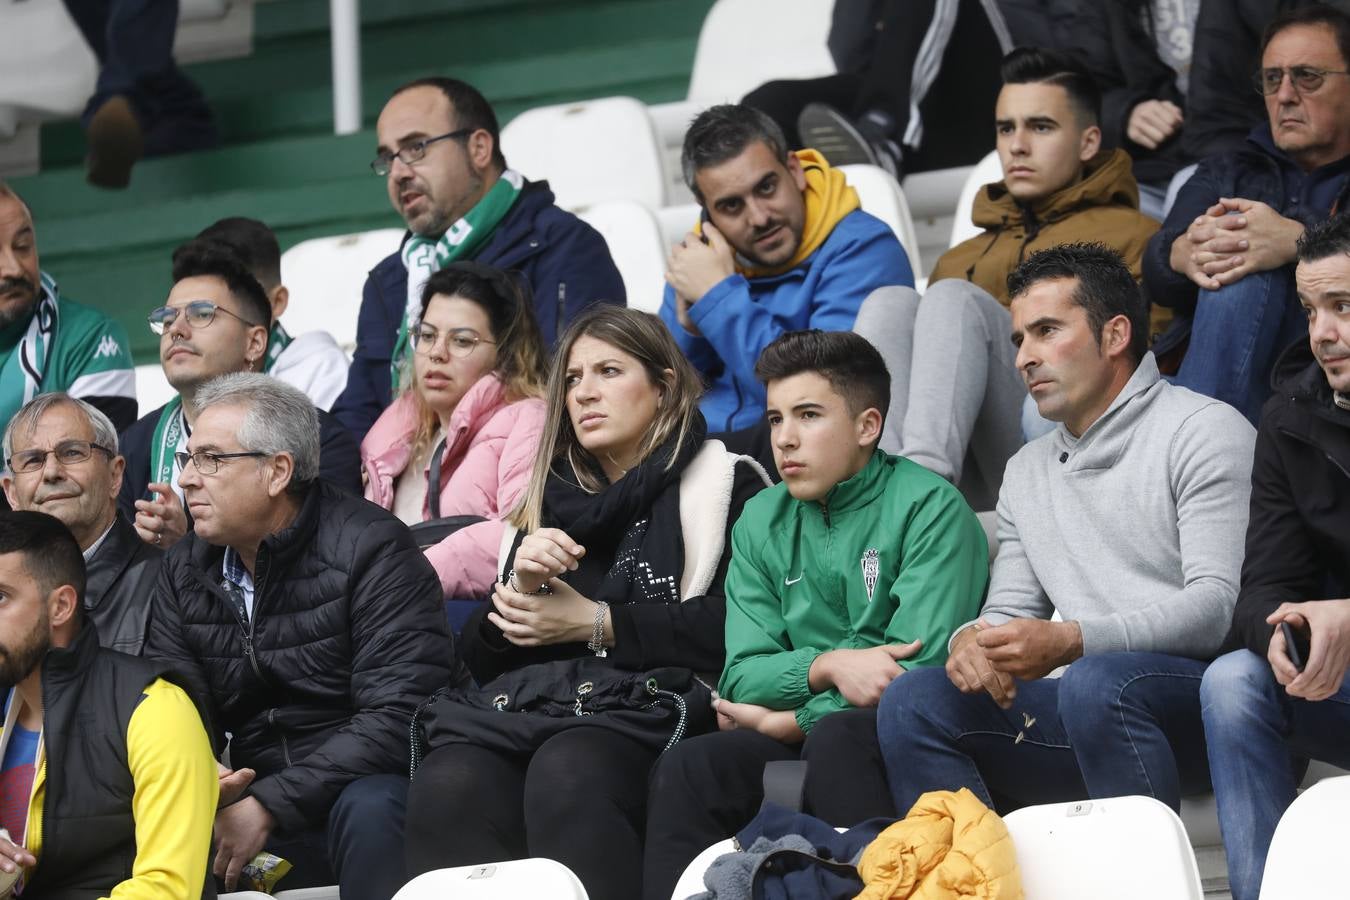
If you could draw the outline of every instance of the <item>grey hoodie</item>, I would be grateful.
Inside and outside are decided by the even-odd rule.
[[[1015,617],[1050,618],[1055,610],[1081,626],[1085,655],[1113,651],[1151,651],[1208,660],[1217,653],[1230,623],[1237,596],[1248,510],[1255,430],[1233,407],[1161,380],[1153,355],[1149,352],[1106,412],[1076,439],[1063,426],[1023,447],[1008,463],[997,507],[999,544],[983,618],[996,625]]]

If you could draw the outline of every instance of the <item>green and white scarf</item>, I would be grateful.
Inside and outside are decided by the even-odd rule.
[[[151,458],[150,469],[151,483],[168,483],[177,494],[180,490],[173,478],[175,463],[174,455],[183,440],[187,430],[180,396],[175,396],[162,410],[154,431],[150,446]]]
[[[40,393],[43,380],[57,340],[59,322],[58,289],[54,280],[45,273],[40,273],[41,291],[25,334],[0,367],[0,422],[7,422],[28,402]]]
[[[270,373],[279,358],[293,340],[280,323],[278,322],[273,325],[269,335],[269,341],[265,352],[264,373]]]
[[[402,319],[391,359],[391,377],[392,393],[397,395],[406,368],[411,327],[420,314],[422,292],[428,277],[455,260],[470,259],[486,242],[514,204],[523,186],[523,178],[517,171],[506,169],[478,203],[460,219],[449,227],[438,241],[413,234],[403,246],[401,256],[408,273],[405,315]]]

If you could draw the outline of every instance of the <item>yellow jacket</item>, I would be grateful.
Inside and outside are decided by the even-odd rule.
[[[1010,835],[1000,817],[985,806],[966,788],[956,792],[936,791],[922,795],[904,819],[888,827],[864,851],[857,868],[866,886],[856,900],[954,900],[975,895],[986,900],[1020,900],[1023,896],[1015,852]]]
[[[205,881],[207,856],[218,796],[217,766],[198,712],[182,688],[158,678],[145,689],[145,696],[132,715],[127,732],[127,761],[136,788],[132,801],[137,847],[131,878],[113,887],[104,900],[180,900],[198,895]],[[25,835],[15,835],[40,862],[42,854],[43,814],[47,773],[44,746],[40,739]],[[7,730],[17,717],[19,704],[16,694],[4,726]]]

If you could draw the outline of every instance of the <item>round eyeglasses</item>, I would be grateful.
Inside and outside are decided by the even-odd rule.
[[[217,313],[223,313],[236,319],[251,327],[259,327],[257,323],[252,322],[210,301],[196,300],[179,307],[163,306],[155,309],[146,317],[151,331],[157,335],[162,335],[177,319],[181,311],[192,328],[204,328],[212,323]]]
[[[79,440],[67,440],[60,442],[51,450],[34,448],[16,452],[7,460],[10,470],[16,474],[22,474],[40,471],[45,467],[47,456],[52,455],[61,466],[77,465],[89,460],[95,450],[101,451],[111,459],[116,455],[114,451],[94,442]]]
[[[1309,66],[1298,65],[1286,68],[1278,67],[1264,68],[1255,72],[1254,81],[1259,92],[1266,96],[1277,94],[1287,73],[1296,91],[1300,93],[1312,93],[1320,88],[1328,75],[1348,75],[1347,71],[1327,70]]]
[[[466,357],[472,353],[479,343],[492,344],[497,342],[482,338],[473,329],[452,329],[444,333],[449,354],[460,359]],[[418,326],[414,334],[414,348],[417,353],[426,356],[431,356],[441,341],[442,333],[434,327],[424,324]]]

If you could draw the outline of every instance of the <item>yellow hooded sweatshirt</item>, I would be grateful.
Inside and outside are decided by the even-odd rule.
[[[865,850],[857,867],[866,887],[854,900],[953,900],[974,895],[989,900],[1022,900],[1023,895],[1013,842],[1001,818],[986,806],[967,788],[955,792],[935,791],[922,795],[904,819],[888,827]]]

